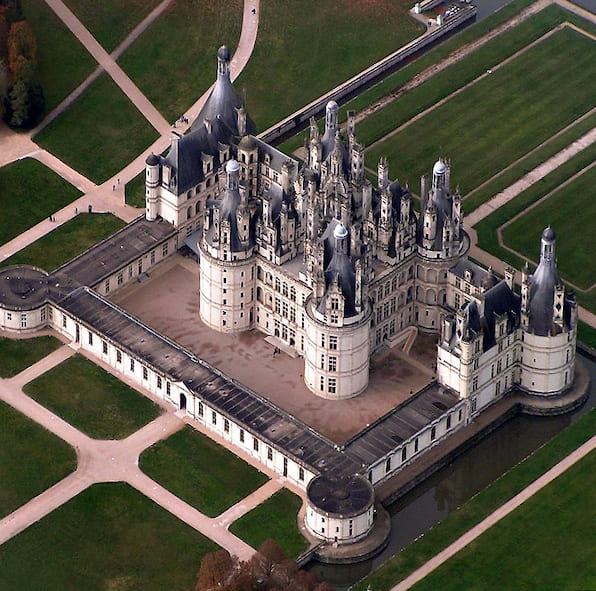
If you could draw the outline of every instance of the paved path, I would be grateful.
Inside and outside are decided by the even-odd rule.
[[[464,218],[465,222],[468,227],[473,226],[496,210],[516,197],[521,193],[534,184],[540,181],[548,174],[572,158],[580,152],[591,145],[596,141],[596,127],[589,132],[526,174],[517,181],[480,206]]]
[[[89,437],[23,393],[22,389],[24,385],[70,357],[76,352],[66,344],[13,378],[0,380],[0,399],[7,403],[68,443],[76,450],[78,463],[76,471],[28,502],[0,521],[0,545],[71,499],[94,483],[107,482],[126,482],[188,524],[243,560],[249,559],[255,551],[250,546],[229,532],[228,527],[232,522],[264,501],[283,486],[283,480],[278,478],[270,480],[258,489],[217,517],[209,518],[171,493],[142,472],[138,465],[139,455],[149,446],[183,428],[185,424],[184,412],[170,410],[122,440],[96,440]]]
[[[64,3],[60,0],[45,0],[46,2],[111,77],[131,101],[160,134],[170,134],[170,125],[138,88],[116,62],[96,40]]]
[[[100,65],[85,80],[45,117],[31,133],[32,138],[63,112],[106,70]],[[163,0],[160,4],[151,11],[131,32],[126,38],[109,56],[116,61],[124,51],[130,47],[134,42],[154,21],[159,16],[160,16],[171,3],[171,0]]]
[[[405,591],[414,585],[449,559],[514,510],[557,477],[596,448],[596,435],[578,448],[514,497],[495,511],[481,522],[471,529],[393,588],[390,591]]]

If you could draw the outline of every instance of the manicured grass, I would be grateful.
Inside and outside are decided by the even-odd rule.
[[[514,16],[535,0],[515,0],[481,21],[468,26],[445,41],[425,52],[419,57],[400,68],[395,72],[387,76],[380,82],[369,88],[340,107],[339,116],[340,121],[346,121],[348,110],[360,111],[385,96],[398,91],[403,85],[425,69],[440,61],[466,44],[475,41],[491,30]],[[549,6],[528,21],[545,21],[546,29],[537,28],[545,32],[551,19],[550,12],[557,12],[556,25],[570,14],[557,7]],[[415,106],[415,112],[405,113],[398,109],[390,114],[396,121],[385,115],[387,109],[383,109],[372,115],[393,123],[394,129],[398,122],[404,122],[421,110],[421,105]],[[291,154],[294,150],[303,145],[304,137],[306,132],[302,131],[289,139],[278,147],[287,154]],[[430,90],[430,96],[435,96],[436,100],[457,89],[457,86],[449,83],[450,75],[439,84],[443,89],[443,95],[439,96],[433,84],[423,87]],[[359,140],[363,141],[367,122],[361,122],[357,130]],[[410,92],[423,92],[418,100],[427,106],[431,104],[425,91],[416,90]],[[497,41],[492,43],[504,50],[504,55],[511,55],[509,44],[501,44]],[[481,74],[484,70],[475,70],[472,63],[468,81]],[[522,22],[517,28],[522,32],[529,26]],[[380,138],[369,135],[367,143]],[[510,38],[509,43],[517,43],[516,39]],[[452,72],[453,68],[449,68],[448,72]],[[438,74],[442,78],[445,74]],[[403,98],[399,100],[403,103]]]
[[[55,107],[83,81],[95,68],[98,64],[81,44],[49,7],[44,0],[21,0],[24,12],[36,38],[40,80],[43,88],[47,113]]]
[[[51,336],[43,336],[29,339],[18,339],[0,338],[0,378],[7,378],[13,377],[31,365],[37,362],[59,348],[62,344],[59,340]]]
[[[402,46],[422,33],[423,27],[406,14],[412,4],[407,0],[377,0],[370,2],[351,0],[343,2],[340,11],[335,0],[279,0],[275,2],[262,2],[260,9],[259,33],[253,55],[240,76],[236,87],[247,87],[247,107],[259,130],[263,130]]]
[[[35,141],[96,183],[101,183],[123,168],[157,138],[158,134],[109,76],[103,74],[61,115],[53,121],[35,137]]]
[[[17,264],[25,264],[37,266],[50,272],[82,252],[96,243],[106,238],[126,225],[124,222],[111,214],[94,214],[82,213],[65,223],[7,259],[1,262],[0,266],[5,266]]]
[[[281,489],[260,505],[233,523],[230,527],[230,531],[257,549],[266,539],[274,539],[287,556],[294,558],[307,549],[308,543],[299,531],[297,524],[297,515],[300,509],[302,502],[298,496],[286,489]]]
[[[95,0],[66,0],[66,4],[106,50],[110,52],[117,47],[143,18],[158,4],[160,0],[127,0],[123,8],[121,0],[103,0],[99,3]]]
[[[502,476],[458,509],[450,514],[439,524],[390,559],[378,569],[353,587],[354,591],[364,591],[369,583],[375,591],[386,591],[410,574],[507,501],[513,497],[553,466],[594,435],[596,431],[596,409],[588,413],[535,452],[525,460]],[[532,534],[532,530],[527,528],[528,539]],[[461,589],[468,588],[462,585]]]
[[[186,591],[194,586],[201,559],[205,553],[219,549],[214,543],[125,483],[106,483],[93,486],[4,544],[0,548],[0,591],[12,591],[19,589],[33,591],[137,591]]]
[[[596,329],[585,323],[579,320],[578,325],[578,339],[584,344],[596,350]]]
[[[396,172],[399,178],[413,180],[429,170],[438,155],[446,155],[451,158],[453,167],[452,182],[459,185],[464,195],[592,108],[596,89],[596,80],[591,74],[591,64],[596,58],[596,42],[571,29],[566,28],[555,33],[490,75],[476,83],[397,134],[378,144],[367,155],[369,163],[377,161],[381,155],[387,156],[391,170]]]
[[[187,425],[184,429],[174,434],[164,441],[159,441],[141,455],[140,466],[142,470],[177,496],[209,516],[214,517],[241,500],[265,483],[269,478],[224,448]]]
[[[591,145],[544,177],[540,182],[536,183],[521,193],[517,197],[500,207],[493,213],[482,220],[475,226],[478,236],[478,246],[519,269],[523,266],[525,260],[498,245],[497,229],[532,204],[551,191],[557,189],[560,185],[579,171],[592,163],[596,157],[596,146]],[[588,293],[576,292],[579,303],[591,310],[596,312],[596,289]],[[541,230],[534,238],[536,242],[536,249],[539,249]],[[544,221],[545,226],[549,223],[549,219]]]
[[[69,445],[39,425],[4,403],[0,402],[0,476],[0,518],[4,517],[66,476],[76,469],[76,453]],[[0,576],[0,587],[4,577]]]
[[[492,40],[450,67],[436,74],[425,83],[403,95],[391,104],[375,112],[358,126],[358,136],[367,146],[379,139],[400,125],[407,122],[415,115],[484,74],[486,70],[495,66],[549,31],[560,22],[562,11],[556,7],[549,7],[538,14]]]
[[[482,204],[513,184],[526,174],[587,133],[596,126],[596,113],[592,113],[584,119],[574,124],[567,130],[560,135],[547,141],[544,145],[522,159],[505,171],[499,174],[483,186],[467,196],[464,200],[464,208],[466,213],[470,213]]]
[[[596,504],[592,495],[585,493],[596,485],[596,452],[592,452],[494,526],[414,587],[418,591],[429,590],[483,590],[488,588],[536,590],[553,589],[590,589],[596,586],[596,564],[594,560],[594,533],[593,526],[596,521]]]
[[[539,254],[539,246],[537,239],[546,225],[550,225],[557,235],[556,254],[559,272],[567,279],[585,290],[596,282],[596,245],[593,239],[596,232],[596,199],[586,199],[596,185],[596,166],[594,166],[566,185],[503,229],[502,234],[504,243],[526,257],[538,262]]]
[[[126,184],[125,189],[125,199],[127,204],[136,207],[144,209],[146,204],[145,197],[145,169],[139,173],[139,174]]]
[[[98,439],[119,439],[127,436],[158,416],[160,411],[158,406],[101,368],[79,355],[76,355],[26,385],[23,391],[33,398],[91,437]],[[82,337],[87,338],[84,330]]]
[[[216,55],[218,47],[225,43],[233,53],[240,36],[243,4],[242,0],[230,0],[226,2],[210,2],[191,0],[175,0],[166,10],[119,59],[119,63],[149,99],[169,121],[174,121],[200,97],[215,80],[217,64]]]
[[[50,215],[78,198],[81,192],[51,170],[36,160],[27,158],[0,168],[0,202],[2,206],[0,216],[0,244],[7,242],[46,218]]]

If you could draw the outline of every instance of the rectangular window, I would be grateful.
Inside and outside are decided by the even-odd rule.
[[[168,253],[168,243],[164,243],[162,247],[162,255],[165,257]]]
[[[419,449],[419,440],[417,437],[414,442],[414,453],[417,453]]]
[[[153,250],[152,252],[151,250],[150,257],[151,263],[152,265],[155,264],[156,256],[155,250]]]
[[[436,428],[434,425],[431,429],[431,432],[430,437],[431,441],[435,439],[436,437]]]
[[[200,416],[204,416],[204,407],[203,403],[199,401],[198,406],[198,415]]]
[[[333,350],[337,350],[338,346],[338,337],[336,336],[330,336],[329,339],[329,348]]]
[[[328,389],[329,393],[335,393],[336,391],[336,378],[328,378]]]
[[[104,355],[107,355],[108,353],[108,346],[107,342],[103,341],[102,342],[102,350]]]
[[[259,451],[259,442],[257,438],[253,438],[253,447],[254,451]]]
[[[139,260],[138,263],[138,274],[141,275],[143,271],[142,260]]]
[[[116,353],[116,359],[117,363],[121,363],[122,361],[122,352],[119,350],[117,350]]]
[[[212,415],[211,420],[212,420],[212,424],[215,425],[217,424],[217,415],[215,411],[212,411]]]
[[[245,438],[245,434],[243,429],[240,429],[240,430],[239,436],[240,442],[244,443]]]
[[[328,359],[328,370],[331,371],[337,371],[337,357],[333,356],[329,356]]]
[[[449,429],[451,428],[451,415],[448,415],[446,421],[446,428]]]
[[[325,347],[325,334],[323,334],[325,333],[321,334],[321,347]]]
[[[224,431],[227,433],[231,432],[230,431],[230,424],[228,419],[224,419]]]
[[[128,269],[128,275],[129,279],[132,278],[133,274],[133,268],[131,264]]]
[[[325,367],[325,355],[321,353],[320,364],[321,369],[324,369]]]
[[[320,378],[320,390],[323,391],[324,389],[324,378],[322,375]]]
[[[148,380],[148,372],[147,368],[143,366],[143,372],[142,370],[143,376],[143,380]]]
[[[7,320],[12,320],[12,314],[9,312],[7,312]],[[64,327],[65,325],[65,316],[64,318]]]
[[[25,313],[21,313],[20,320],[20,324],[21,328],[26,328],[27,326],[27,314]]]
[[[66,328],[67,326],[67,319],[65,315],[62,315],[62,324],[63,328]]]
[[[171,393],[171,383],[168,381],[166,381],[166,394],[169,396]]]
[[[158,389],[162,389],[162,378],[159,376],[158,375],[156,379],[157,383],[157,387]]]
[[[109,279],[105,281],[105,293],[108,294],[110,290],[110,283]]]
[[[122,285],[123,283],[123,272],[119,272],[117,276],[117,283],[118,285]]]
[[[130,371],[133,372],[135,371],[135,363],[134,359],[131,358],[130,361]]]
[[[305,476],[304,468],[300,467],[299,468],[299,480],[304,482]]]
[[[385,468],[386,473],[390,472],[391,470],[391,458],[387,458]]]
[[[43,323],[46,319],[46,308],[45,305],[41,310],[40,315],[40,319]]]
[[[476,398],[472,398],[471,401],[471,411],[474,412],[476,411],[477,407],[477,400]]]
[[[93,335],[90,331],[88,334],[88,341],[89,345],[93,345]]]
[[[401,457],[402,462],[406,461],[407,457],[407,449],[405,446],[402,448],[402,452]]]
[[[269,461],[272,461],[273,459],[273,451],[271,447],[267,447],[267,457]]]
[[[472,391],[476,391],[478,387],[478,376],[474,376],[472,386]]]

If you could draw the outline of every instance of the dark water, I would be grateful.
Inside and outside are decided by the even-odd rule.
[[[584,414],[596,404],[596,363],[582,356],[580,357],[590,373],[591,381],[589,398],[582,407],[571,413],[556,417],[536,417],[521,415],[510,420],[455,460],[452,464],[440,470],[388,508],[392,518],[391,539],[387,548],[374,559],[353,565],[326,565],[314,562],[308,565],[308,569],[341,591],[362,578],[465,502]]]

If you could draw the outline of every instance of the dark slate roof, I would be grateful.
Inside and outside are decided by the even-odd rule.
[[[450,272],[460,278],[465,280],[465,271],[471,271],[471,280],[468,282],[477,287],[482,287],[488,282],[495,284],[489,277],[489,273],[486,269],[467,259],[459,259],[455,265],[450,268]],[[498,278],[496,278],[498,283]]]
[[[152,246],[158,246],[170,238],[176,235],[177,231],[172,224],[162,220],[156,221],[147,221],[144,214],[111,236],[93,246],[83,253],[60,267],[52,273],[51,277],[60,277],[65,276],[81,285],[93,286],[120,269],[125,267],[144,253],[149,251]]]
[[[343,448],[353,456],[359,458],[363,464],[370,465],[393,450],[430,423],[438,418],[458,403],[459,399],[458,394],[434,381],[418,393],[379,419],[346,443]]]
[[[218,120],[225,124],[234,135],[239,135],[238,130],[237,110],[243,107],[243,101],[234,88],[229,75],[229,52],[225,46],[218,51],[218,62],[226,64],[226,68],[218,69],[218,74],[216,82],[212,91],[192,125],[193,131],[203,126],[203,122],[207,119],[214,122]],[[256,133],[256,127],[254,123],[247,114],[247,133],[252,134]],[[223,50],[227,50],[227,56]]]
[[[2,307],[12,310],[27,310],[35,308],[43,303],[46,299],[48,295],[48,277],[46,272],[40,269],[31,266],[21,265],[16,266],[11,266],[0,270],[0,302]]]
[[[245,387],[175,343],[86,287],[80,287],[58,303],[61,307],[104,336],[162,374],[183,383],[201,399],[224,415],[242,424],[249,433],[253,433],[316,473],[329,475],[334,478],[350,476],[363,468],[349,453],[341,453],[335,444],[256,393]]]
[[[324,476],[320,476],[311,480],[307,488],[307,496],[310,502],[316,509],[329,515],[340,516],[347,518],[361,514],[371,506],[374,500],[374,490],[370,482],[360,475],[351,475],[353,476],[337,479],[331,479]]]
[[[495,323],[497,318],[506,315],[508,319],[507,328],[508,332],[515,328],[519,325],[520,316],[521,300],[520,296],[510,289],[505,280],[501,280],[493,287],[487,290],[484,294],[484,317],[486,324],[484,338],[484,348],[486,350],[494,345],[496,340],[495,329]]]

